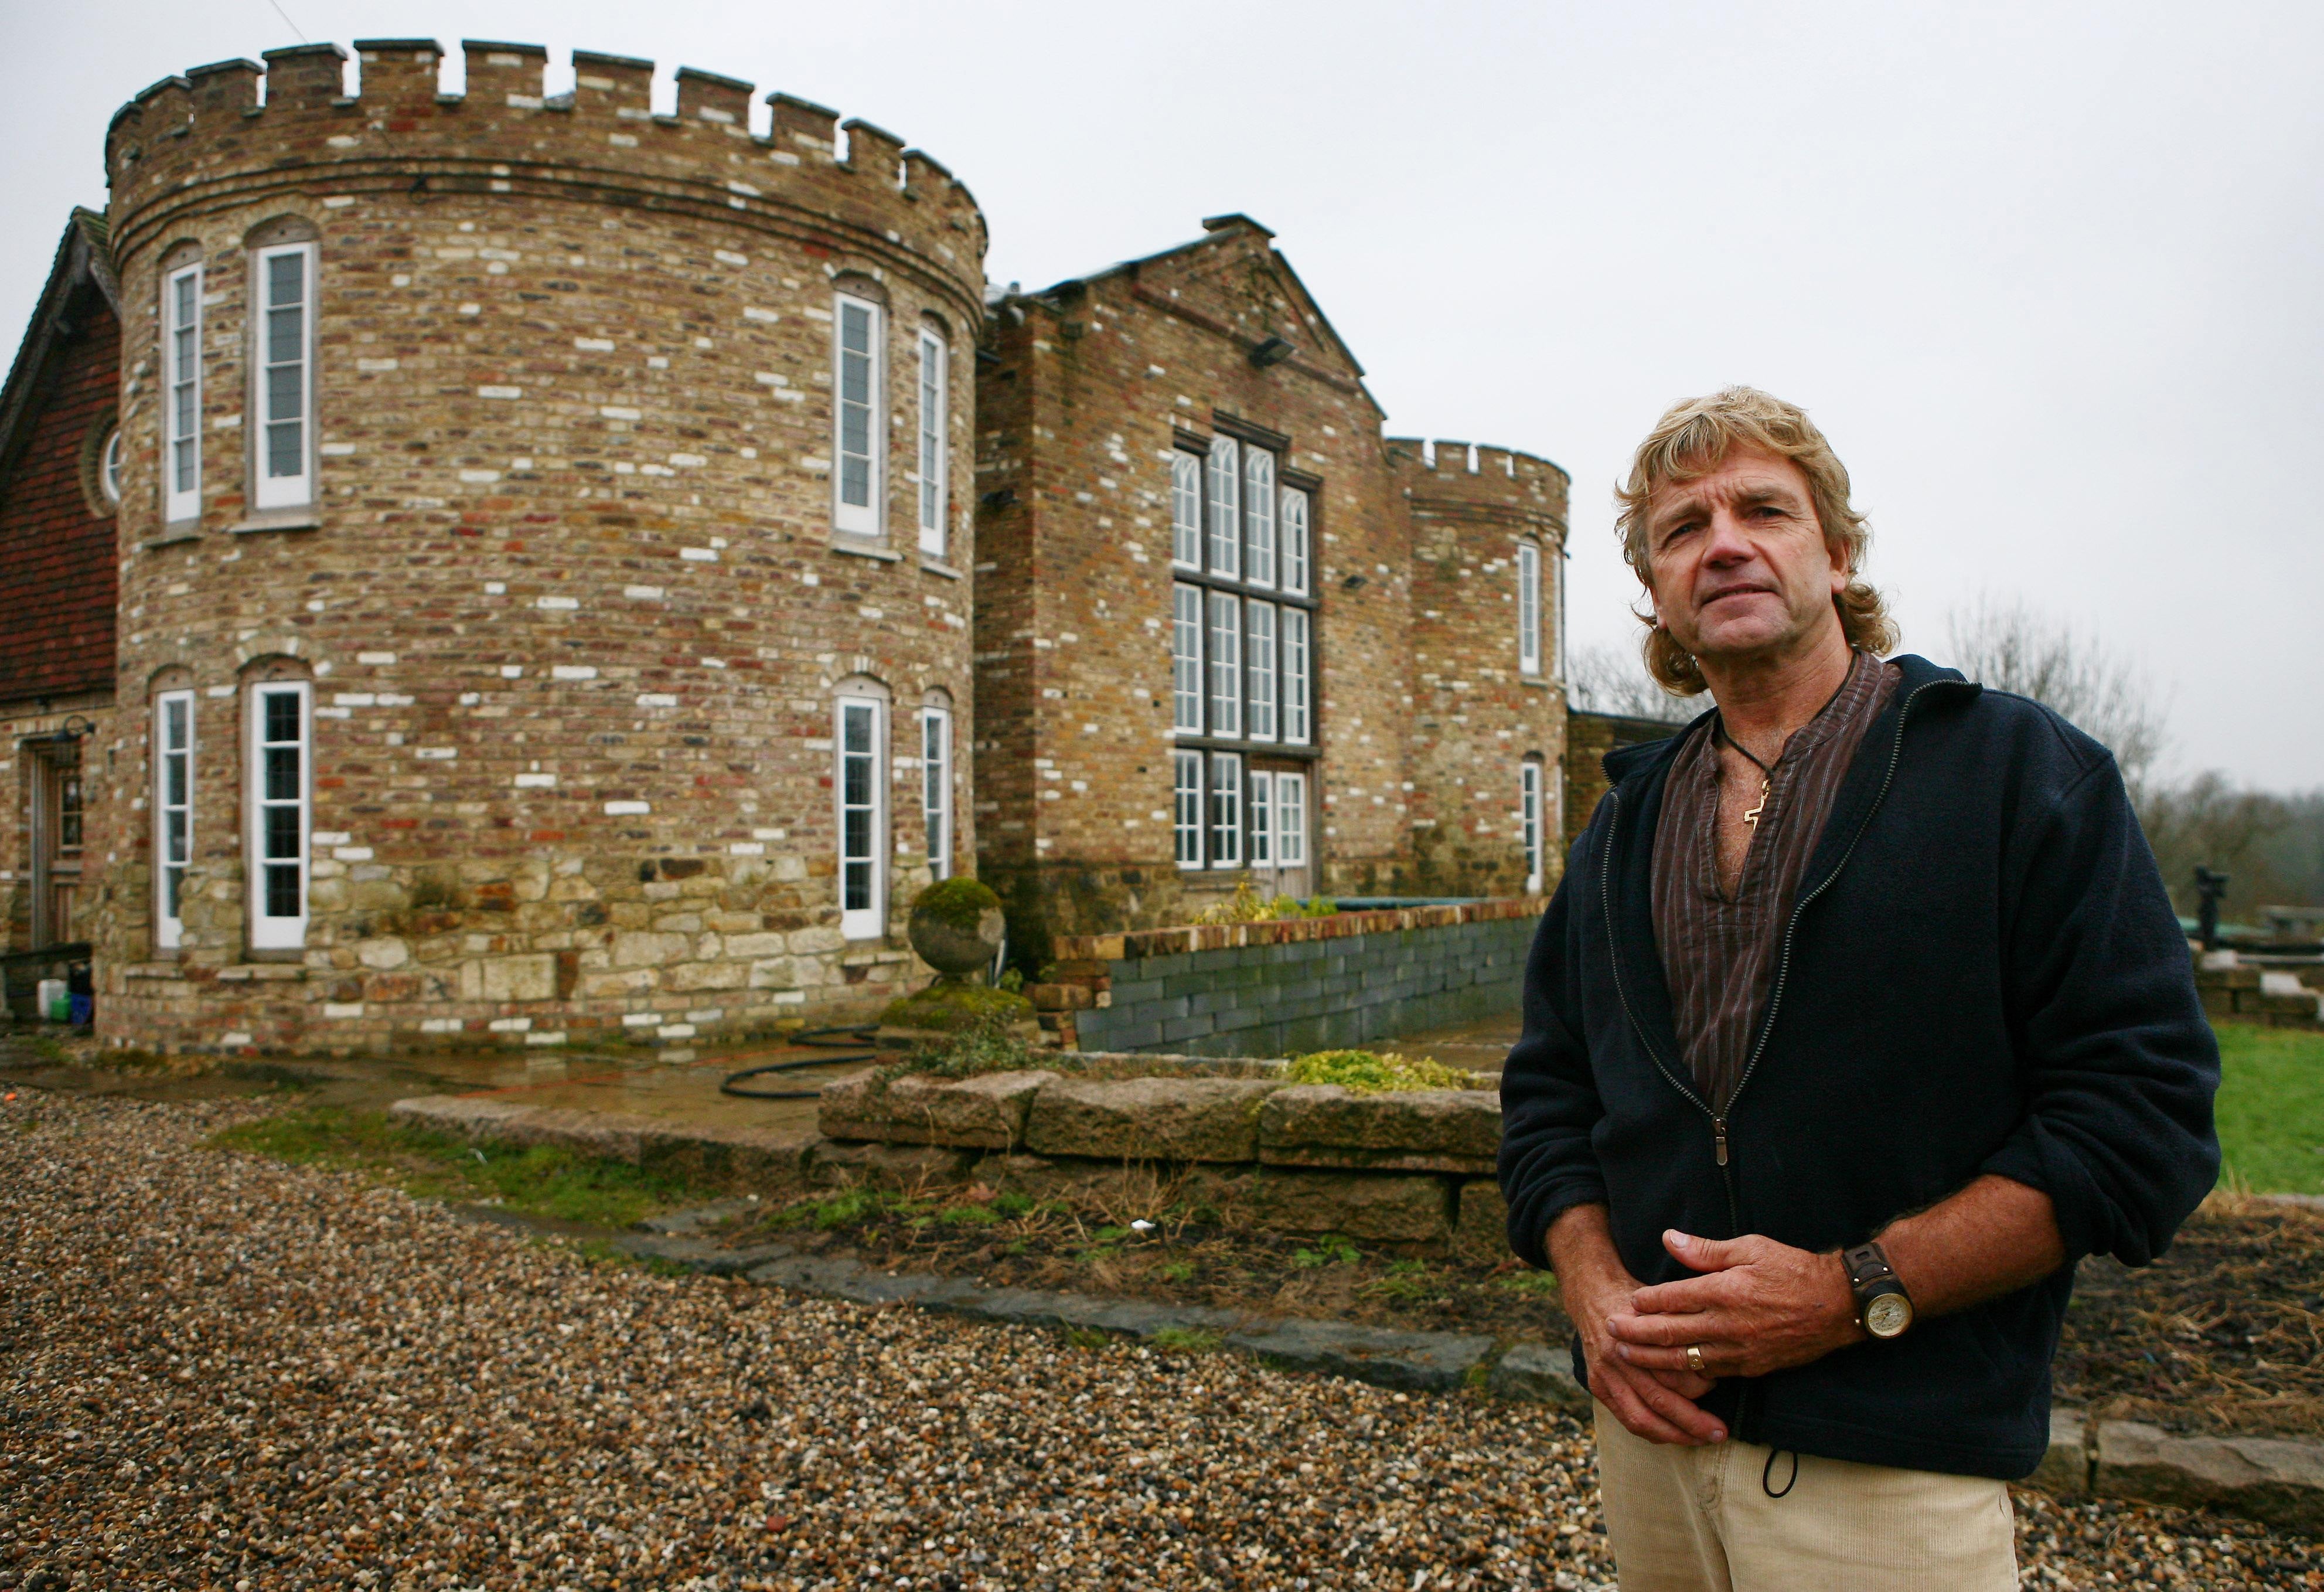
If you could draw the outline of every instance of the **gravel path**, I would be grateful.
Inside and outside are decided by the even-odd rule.
[[[1555,1415],[1267,1372],[1234,1357],[1074,1347],[1051,1335],[807,1300],[737,1282],[667,1278],[468,1225],[350,1178],[227,1156],[199,1147],[203,1134],[260,1108],[237,1102],[173,1105],[25,1093],[0,1113],[0,1587],[1587,1587],[1609,1581],[1582,1431]],[[2316,1550],[2233,1522],[2113,1507],[2065,1510],[2029,1498],[2020,1513],[2029,1586],[2324,1587]]]

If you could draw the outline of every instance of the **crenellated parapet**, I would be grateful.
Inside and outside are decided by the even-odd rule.
[[[678,70],[677,114],[657,115],[650,107],[651,61],[576,51],[575,90],[557,97],[546,93],[547,51],[537,45],[466,41],[466,93],[438,93],[441,47],[432,40],[358,41],[359,93],[344,93],[346,51],[334,44],[305,45],[198,67],[150,87],[115,114],[106,140],[114,246],[126,259],[188,218],[279,192],[473,194],[629,207],[706,218],[885,260],[939,282],[973,320],[980,301],[986,227],[973,196],[943,165],[882,129],[784,93],[770,94],[770,132],[750,129],[752,84],[690,68]]]
[[[1563,548],[1570,477],[1559,466],[1545,458],[1508,449],[1454,440],[1390,438],[1386,442],[1390,469],[1403,488],[1414,517],[1416,557],[1436,560],[1458,555],[1461,527],[1495,528],[1534,537],[1553,551]]]

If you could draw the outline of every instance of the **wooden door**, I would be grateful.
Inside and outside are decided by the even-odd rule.
[[[84,828],[83,783],[78,745],[62,748],[39,748],[33,755],[32,825],[33,925],[32,942],[35,949],[75,940],[78,898],[81,883]]]

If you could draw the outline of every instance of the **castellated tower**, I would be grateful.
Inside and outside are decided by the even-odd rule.
[[[440,95],[435,42],[359,42],[361,93],[343,94],[344,51],[321,44],[200,68],[151,88],[116,115],[106,146],[123,319],[118,715],[89,748],[88,851],[109,863],[91,906],[104,1038],[166,1050],[341,1051],[439,1041],[581,1044],[626,1034],[672,1042],[869,1011],[914,968],[898,930],[916,889],[974,850],[954,747],[971,745],[971,414],[986,227],[972,196],[940,166],[877,127],[776,94],[770,136],[749,131],[749,84],[684,69],[674,117],[650,112],[650,62],[576,53],[576,92],[547,98],[539,47],[468,43],[465,96]]]
[[[1410,746],[1415,884],[1430,893],[1508,895],[1553,889],[1563,867],[1560,814],[1566,713],[1563,661],[1563,565],[1569,477],[1556,464],[1521,452],[1455,441],[1389,439],[1389,466],[1403,487],[1412,524],[1412,671],[1415,698]]]

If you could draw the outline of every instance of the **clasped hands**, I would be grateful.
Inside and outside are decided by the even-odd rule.
[[[1722,1376],[1757,1376],[1812,1361],[1863,1337],[1847,1274],[1838,1256],[1791,1247],[1757,1234],[1720,1241],[1673,1231],[1662,1235],[1666,1251],[1700,1276],[1643,1287],[1618,1269],[1566,1301],[1582,1334],[1594,1393],[1632,1430],[1653,1440],[1692,1445],[1724,1440],[1724,1425],[1694,1403]]]

